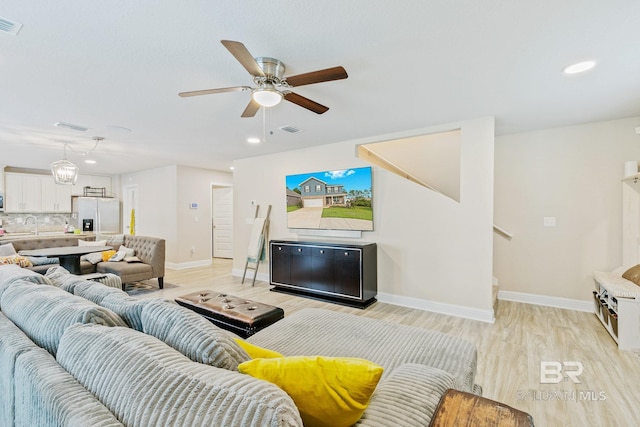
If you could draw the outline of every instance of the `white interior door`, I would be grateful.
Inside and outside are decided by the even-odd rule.
[[[219,258],[233,258],[233,189],[229,187],[212,188],[212,228],[212,256]]]

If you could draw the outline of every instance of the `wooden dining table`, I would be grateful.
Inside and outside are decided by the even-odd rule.
[[[109,246],[65,246],[61,247],[54,247],[30,250],[25,250],[19,251],[20,255],[38,257],[46,257],[50,258],[57,257],[60,265],[71,273],[79,275],[82,274],[80,263],[81,256],[91,253],[112,250],[113,248]]]

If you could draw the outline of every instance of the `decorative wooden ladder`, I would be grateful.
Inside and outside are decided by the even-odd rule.
[[[255,211],[254,220],[251,232],[246,262],[241,283],[244,283],[245,277],[248,269],[254,270],[252,286],[254,286],[260,262],[265,257],[265,247],[267,239],[269,223],[269,218],[271,209],[271,205],[268,205],[267,211],[265,217],[261,219],[258,215],[261,206],[257,205]]]

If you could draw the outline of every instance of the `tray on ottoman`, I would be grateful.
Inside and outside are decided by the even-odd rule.
[[[214,291],[203,290],[178,297],[174,300],[179,304],[196,312],[218,326],[231,331],[245,338],[250,336],[283,318],[285,313],[281,308]]]

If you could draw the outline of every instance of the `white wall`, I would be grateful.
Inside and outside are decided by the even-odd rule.
[[[589,307],[593,285],[592,272],[596,270],[610,271],[621,264],[621,187],[625,161],[640,159],[640,136],[635,134],[634,128],[640,125],[640,117],[496,137],[495,162],[495,223],[515,235],[511,241],[495,235],[494,272],[499,281],[501,293],[515,293],[507,298],[520,299],[527,296],[518,293],[545,296],[550,305],[571,306],[572,301],[584,302],[583,307]],[[556,227],[543,227],[543,217],[556,217]]]
[[[267,156],[244,159],[234,162],[234,274],[243,271],[252,219],[251,199],[264,206],[272,204],[270,238],[297,238],[287,230],[285,202],[285,175],[366,166],[365,162],[355,157],[356,147],[359,144],[458,129],[462,129],[461,170],[461,202],[459,203],[377,167],[373,168],[374,231],[363,233],[363,240],[378,243],[378,282],[379,300],[488,321],[493,319],[491,292],[492,264],[493,178],[493,118],[484,118],[395,134],[304,149]],[[268,275],[268,269],[264,265],[260,273]]]
[[[232,185],[232,174],[203,169],[179,166],[177,178],[177,216],[178,241],[176,257],[173,262],[178,263],[178,268],[211,263],[212,230],[211,221],[211,185]],[[198,209],[190,209],[190,202],[195,202],[199,204]]]
[[[166,242],[166,262],[168,268],[179,268],[210,263],[211,232],[210,219],[211,215],[210,198],[211,185],[232,185],[232,177],[231,173],[172,165],[123,175],[119,179],[122,186],[138,185],[138,209],[136,213],[136,234],[164,238]],[[201,205],[198,210],[189,209],[189,202],[197,202]],[[195,247],[195,253],[191,253],[191,247]]]

